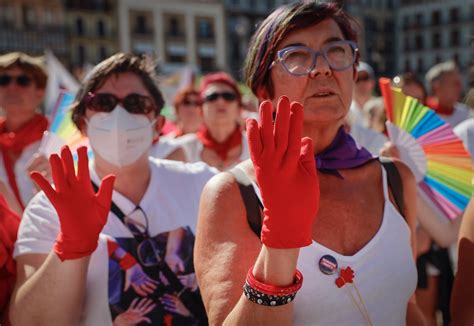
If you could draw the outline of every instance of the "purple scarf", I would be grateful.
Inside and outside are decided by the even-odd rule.
[[[332,174],[342,177],[337,170],[340,169],[348,169],[360,166],[376,158],[373,157],[371,153],[364,148],[358,146],[352,137],[346,133],[342,126],[338,131],[336,136],[330,145],[322,152],[316,155],[315,157],[317,169],[323,173]]]

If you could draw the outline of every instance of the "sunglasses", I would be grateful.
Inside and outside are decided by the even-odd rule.
[[[204,97],[204,101],[207,102],[211,102],[215,101],[220,97],[229,102],[234,101],[237,99],[237,95],[235,93],[229,92],[223,92],[221,93],[216,92],[209,94]]]
[[[199,101],[194,101],[186,99],[184,101],[183,99],[182,105],[191,106],[200,106],[203,104]]]
[[[7,87],[10,83],[14,82],[19,86],[24,88],[29,86],[32,82],[32,78],[26,75],[24,75],[12,76],[7,74],[3,74],[1,75],[0,76],[0,87]]]
[[[109,112],[113,111],[117,104],[122,104],[125,109],[130,113],[135,114],[147,114],[156,109],[152,99],[148,96],[141,95],[133,93],[128,95],[123,98],[119,98],[113,94],[105,93],[100,93],[96,94],[89,92],[85,99],[85,104],[88,109],[98,112]]]

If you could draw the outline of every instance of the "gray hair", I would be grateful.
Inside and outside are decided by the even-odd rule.
[[[435,65],[429,69],[429,70],[426,74],[425,79],[427,83],[430,88],[432,86],[434,82],[439,81],[445,74],[453,72],[458,72],[457,64],[453,61],[447,61]]]

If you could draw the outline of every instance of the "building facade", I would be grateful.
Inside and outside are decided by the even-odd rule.
[[[63,60],[67,60],[69,56],[67,42],[67,37],[64,27],[64,9],[61,0],[0,0],[0,53],[5,53],[15,51],[21,51],[33,55],[43,55],[45,49],[49,48],[57,56]]]
[[[116,0],[65,0],[65,24],[68,35],[68,39],[70,51],[70,61],[73,66],[78,67],[82,67],[85,63],[94,65],[118,51],[119,45],[117,34],[117,19]]]
[[[118,0],[118,17],[120,49],[124,51],[130,51],[136,53],[146,53],[158,58],[158,66],[161,72],[168,73],[188,65],[202,72],[227,69],[226,50],[226,40],[224,20],[224,10],[221,0],[210,1],[162,0],[158,1],[140,0]]]
[[[357,22],[354,27],[358,30],[359,42],[359,48],[361,55],[361,60],[370,64],[374,69],[378,76],[392,76],[397,73],[397,60],[395,48],[396,46],[396,34],[395,25],[399,0],[350,0],[345,2],[345,9],[349,12],[356,18]]]
[[[462,71],[466,71],[473,62],[472,35],[474,35],[474,0],[419,0],[415,1],[401,0],[401,5],[398,12],[396,24],[397,34],[397,71],[415,71],[422,77],[430,67],[437,63],[453,59],[459,66]]]

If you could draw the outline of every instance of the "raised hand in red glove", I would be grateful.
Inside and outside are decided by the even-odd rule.
[[[275,125],[272,120],[272,104],[267,100],[260,105],[260,125],[253,119],[247,120],[248,138],[251,158],[255,169],[256,178],[261,191],[264,207],[264,216],[261,234],[261,240],[267,247],[284,249],[304,247],[312,244],[312,227],[319,208],[319,184],[313,151],[312,141],[309,137],[302,138],[303,118],[303,106],[295,101],[290,105],[289,99],[283,95],[279,100],[277,105]]]
[[[111,200],[115,175],[109,175],[104,178],[96,195],[93,189],[89,173],[87,151],[86,147],[78,148],[78,172],[76,177],[72,154],[66,145],[61,151],[61,158],[56,154],[51,155],[50,161],[55,188],[54,190],[47,180],[38,172],[32,172],[31,177],[44,192],[55,208],[58,214],[60,222],[60,230],[54,248],[55,252],[62,261],[80,258],[91,255],[96,249],[99,235],[106,223],[111,204]]]

